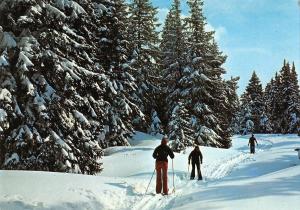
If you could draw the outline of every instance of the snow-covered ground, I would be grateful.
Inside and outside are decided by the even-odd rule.
[[[110,148],[105,151],[106,156],[103,158],[104,170],[99,176],[91,176],[71,174],[40,172],[6,171],[0,171],[0,210],[54,209],[76,209],[80,210],[105,209],[164,209],[249,210],[300,210],[300,162],[294,149],[300,146],[300,138],[295,135],[256,135],[259,143],[256,155],[250,155],[247,146],[249,136],[234,136],[233,141],[233,147],[229,150],[201,147],[204,158],[202,168],[202,172],[204,176],[204,181],[190,181],[188,172],[187,157],[191,149],[187,150],[185,154],[175,154],[174,164],[175,174],[175,193],[168,196],[152,195],[155,188],[155,176],[149,188],[149,193],[144,194],[154,169],[154,161],[152,157],[153,149],[160,143],[160,139],[138,132],[131,143],[133,147],[124,147]],[[172,174],[172,162],[169,160],[169,189],[173,191]]]

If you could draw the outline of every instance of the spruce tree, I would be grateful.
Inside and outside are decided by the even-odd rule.
[[[226,90],[228,86],[221,76],[226,72],[222,65],[227,58],[219,50],[213,36],[215,32],[209,32],[205,31],[206,20],[202,13],[203,3],[201,0],[189,0],[188,4],[190,8],[190,17],[186,18],[185,22],[187,38],[187,62],[188,64],[184,71],[183,78],[179,81],[183,89],[181,92],[182,97],[186,99],[191,115],[195,118],[194,128],[196,131],[196,136],[198,143],[212,146],[229,148],[231,144],[230,141],[230,132],[228,128],[233,116],[230,116],[228,120],[225,115],[221,110],[230,110],[231,103],[227,103],[229,95],[227,94]]]
[[[180,90],[181,92],[182,87],[179,81],[183,76],[186,61],[185,50],[185,45],[186,43],[183,34],[183,27],[181,19],[180,2],[179,0],[174,0],[172,7],[169,12],[166,19],[163,30],[162,35],[162,40],[160,46],[162,53],[163,79],[163,93],[162,95],[165,99],[165,105],[162,107],[166,107],[166,117],[168,120],[167,132],[171,140],[175,140],[175,135],[172,134],[176,133],[177,134],[183,132],[183,136],[189,135],[190,130],[185,130],[185,127],[180,127],[184,124],[178,124],[175,127],[172,123],[172,119],[174,115],[174,109],[177,107],[186,107],[186,102],[181,99]],[[186,119],[191,117],[190,116],[186,116]],[[179,148],[175,148],[173,149],[179,150]],[[192,137],[188,136],[187,139]],[[178,146],[180,144],[175,144]]]
[[[261,119],[261,128],[262,133],[273,133],[273,127],[274,127],[271,120],[271,115],[275,100],[274,95],[274,87],[275,83],[273,78],[270,79],[272,80],[268,83],[267,84],[264,91],[263,102],[264,100],[264,106],[263,113]]]
[[[291,95],[292,91],[291,86],[291,71],[289,63],[284,60],[284,64],[281,70],[280,71],[280,76],[281,82],[279,88],[282,98],[280,106],[281,110],[282,117],[280,121],[281,133],[287,133],[289,125],[289,114],[288,110],[289,104],[291,101]]]
[[[273,126],[273,132],[276,133],[282,133],[281,124],[283,110],[282,105],[283,96],[280,88],[281,86],[281,79],[280,75],[276,72],[274,79],[273,90],[272,90],[274,97],[272,101],[272,107],[270,115],[271,115],[270,119]]]
[[[95,137],[94,130],[103,130],[103,123],[97,117],[102,115],[104,107],[102,101],[101,92],[97,93],[94,86],[102,87],[103,81],[96,71],[94,61],[87,59],[97,57],[95,46],[91,44],[92,39],[96,39],[96,19],[92,14],[93,8],[90,1],[82,2],[79,6],[78,2],[44,1],[13,1],[3,0],[0,7],[0,25],[4,28],[0,35],[1,50],[8,50],[7,62],[9,66],[0,74],[1,86],[1,94],[7,96],[1,99],[1,107],[7,115],[7,125],[2,132],[4,143],[3,152],[6,158],[1,164],[3,169],[46,170],[93,174],[101,170],[99,159],[103,153]],[[95,94],[89,94],[90,90],[94,90]],[[95,31],[91,32],[87,28]]]
[[[134,125],[136,129],[142,130],[149,129],[152,109],[155,108],[155,104],[158,99],[160,82],[159,76],[160,66],[159,39],[157,28],[159,26],[157,16],[157,9],[152,6],[150,0],[133,0],[129,6],[129,21],[128,28],[129,50],[129,64],[131,67],[131,71],[136,80],[136,83],[138,87],[135,92],[136,103],[145,115],[147,124],[140,119],[136,119]]]
[[[108,131],[105,138],[108,142],[108,146],[114,146],[129,145],[128,139],[134,131],[132,123],[135,119],[139,119],[144,122],[144,115],[135,103],[136,99],[134,98],[134,94],[137,89],[137,86],[135,82],[135,78],[130,74],[130,67],[128,64],[128,58],[129,54],[128,49],[128,41],[126,36],[127,30],[127,6],[123,0],[116,0],[118,1],[108,2],[104,1],[107,11],[99,21],[102,25],[100,32],[100,45],[99,47],[101,55],[100,60],[108,79],[107,90],[104,95],[105,100],[109,102],[107,112],[108,117],[106,122]]]
[[[290,96],[288,102],[288,111],[287,109],[289,119],[288,120],[289,124],[288,129],[288,133],[295,133],[298,131],[298,127],[300,123],[300,94],[298,80],[298,76],[296,70],[295,64],[293,63],[291,68],[290,77],[290,88],[289,86],[290,92]]]
[[[264,106],[263,99],[263,91],[261,83],[258,77],[254,71],[249,82],[249,83],[246,88],[245,94],[242,95],[242,103],[241,105],[244,111],[244,121],[242,126],[247,129],[249,133],[250,132],[260,133],[263,129],[261,127],[261,118],[263,115]],[[250,128],[251,126],[251,130],[248,130]],[[253,127],[252,129],[252,125],[253,123]]]
[[[222,111],[223,113],[223,118],[222,120],[224,128],[228,130],[230,135],[236,134],[240,132],[239,117],[239,111],[240,107],[239,98],[237,94],[239,76],[234,78],[232,77],[230,80],[226,81],[226,89],[225,87],[226,95],[227,100],[228,98],[226,109]]]
[[[151,117],[151,125],[148,131],[151,135],[155,135],[160,133],[164,133],[163,132],[161,125],[161,121],[159,117],[157,112],[154,110],[152,110]]]
[[[169,136],[170,139],[172,139],[171,146],[174,151],[179,152],[183,150],[188,146],[192,146],[195,142],[194,143],[194,138],[192,138],[192,131],[193,133],[192,126],[192,122],[189,114],[183,103],[179,102],[177,106],[175,106],[172,112],[168,130],[170,131]]]
[[[294,63],[291,68],[289,64],[289,63],[285,61],[284,60],[284,64],[280,72],[281,84],[280,82],[279,90],[281,93],[281,107],[280,105],[282,115],[281,118],[280,122],[281,132],[284,133],[295,133],[297,129],[296,128],[300,117],[299,94],[299,89],[296,70]]]
[[[295,63],[293,63],[291,71],[291,83],[292,93],[292,97],[291,97],[293,102],[290,105],[289,111],[290,110],[292,114],[293,112],[290,122],[291,122],[289,130],[290,133],[298,133],[299,136],[300,134],[300,91],[299,86],[298,77],[295,65]]]
[[[123,22],[126,12],[124,1],[98,1],[94,0],[80,1],[55,0],[45,1],[15,1],[3,0],[0,5],[0,24],[3,28],[0,34],[0,55],[7,61],[0,74],[1,88],[0,109],[5,117],[1,126],[4,143],[1,147],[1,154],[6,154],[1,164],[3,169],[20,169],[58,171],[93,174],[101,171],[101,162],[102,148],[115,145],[128,145],[127,139],[133,132],[131,120],[142,115],[138,107],[134,104],[131,96],[136,88],[135,80],[127,71],[127,42],[124,38],[125,28]]]

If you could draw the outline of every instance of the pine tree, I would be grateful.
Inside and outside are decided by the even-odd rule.
[[[290,67],[289,63],[285,61],[284,60],[284,64],[280,72],[280,76],[281,82],[279,88],[278,86],[281,96],[280,106],[280,111],[281,115],[278,119],[278,124],[280,124],[281,132],[282,133],[295,133],[297,129],[297,125],[300,117],[299,94],[299,88],[298,84],[297,75],[294,64]]]
[[[100,35],[102,38],[100,41],[100,50],[101,54],[100,61],[103,65],[104,70],[108,77],[108,90],[104,95],[105,100],[109,102],[109,106],[107,111],[108,117],[106,122],[108,126],[108,133],[106,137],[109,146],[114,146],[129,145],[127,140],[131,135],[134,130],[133,129],[132,121],[136,119],[140,119],[144,122],[144,115],[136,104],[133,95],[137,88],[134,77],[129,73],[130,67],[128,64],[128,40],[126,40],[126,35],[127,31],[126,26],[127,7],[123,0],[118,0],[113,2],[107,2],[107,6],[108,10],[105,16],[101,21],[102,25]]]
[[[148,131],[151,135],[155,135],[161,133],[163,133],[161,126],[161,121],[156,111],[154,110],[152,110],[151,117],[151,125]]]
[[[227,129],[231,135],[240,133],[239,116],[239,111],[240,107],[239,98],[237,94],[239,76],[234,78],[232,77],[230,80],[226,81],[226,90],[225,88],[226,94],[226,98],[228,99],[226,108],[223,112],[223,123],[224,129]]]
[[[247,129],[247,132],[254,132],[258,133],[262,132],[261,123],[261,118],[263,115],[264,106],[263,99],[263,91],[261,83],[254,70],[248,85],[246,88],[245,94],[242,95],[242,102],[241,106],[244,112],[244,119],[243,124],[242,126]],[[253,128],[252,126],[253,123]],[[250,130],[248,129],[251,128]]]
[[[190,7],[190,17],[185,19],[188,44],[187,42],[187,62],[188,64],[184,71],[183,78],[179,81],[184,90],[181,93],[182,97],[186,99],[191,115],[196,119],[195,124],[196,136],[198,143],[218,147],[230,147],[230,132],[228,128],[233,116],[227,119],[225,114],[220,111],[223,109],[230,110],[231,103],[227,103],[229,96],[227,90],[228,86],[221,76],[225,71],[222,66],[226,59],[219,50],[213,36],[214,32],[206,32],[205,29],[206,21],[202,11],[203,3],[201,0],[191,0],[187,2]]]
[[[88,37],[86,33],[94,34],[86,30],[95,28],[95,18],[86,11],[92,11],[91,2],[82,3],[63,1],[10,1],[6,0],[1,2],[0,13],[0,23],[3,27],[1,34],[1,49],[8,49],[8,59],[9,67],[0,75],[1,85],[1,93],[7,96],[1,99],[1,107],[7,114],[7,126],[2,133],[4,140],[4,148],[5,160],[1,164],[4,169],[15,169],[60,171],[93,174],[101,170],[99,159],[103,153],[92,131],[103,129],[103,123],[96,117],[102,115],[103,109],[100,92],[94,95],[87,94],[87,90],[95,90],[94,84],[102,87],[103,79],[97,75],[94,62],[87,59],[96,57],[96,47],[89,43],[95,37]]]
[[[288,108],[287,110],[289,119],[288,120],[289,123],[288,130],[289,133],[296,133],[297,131],[297,127],[300,123],[300,94],[298,80],[298,76],[296,71],[295,64],[293,63],[291,68],[290,77],[290,87],[289,85],[290,92],[290,96],[288,102]]]
[[[276,72],[274,79],[273,90],[272,90],[274,97],[272,101],[272,107],[270,115],[271,115],[271,122],[273,126],[273,132],[276,133],[280,133],[282,132],[280,124],[281,124],[280,122],[282,118],[282,111],[283,113],[282,104],[282,93],[280,89],[281,85],[281,79],[280,75]]]
[[[124,38],[125,28],[123,22],[126,12],[124,1],[96,1],[92,0],[82,1],[53,0],[47,1],[15,1],[3,0],[0,5],[0,25],[4,28],[0,33],[0,50],[10,66],[0,73],[1,88],[0,109],[4,110],[5,122],[2,126],[1,134],[5,140],[1,150],[5,155],[4,159],[1,164],[4,169],[21,169],[58,171],[93,174],[101,170],[101,162],[102,148],[114,145],[128,145],[127,139],[133,131],[131,120],[142,114],[137,106],[132,103],[132,94],[136,88],[133,77],[127,72],[127,42]]]
[[[193,138],[191,137],[192,135],[193,130],[191,129],[192,125],[191,123],[191,119],[187,110],[182,102],[179,102],[177,106],[174,107],[169,124],[170,127],[168,128],[169,132],[170,130],[169,137],[172,141],[171,146],[174,151],[179,152],[183,150],[188,146],[192,146],[195,143]]]
[[[280,71],[280,76],[281,82],[279,88],[282,98],[280,106],[281,110],[281,117],[282,117],[280,121],[281,133],[287,133],[289,124],[289,116],[288,109],[291,98],[290,99],[291,95],[291,71],[289,63],[284,60],[284,64],[281,70]]]
[[[156,96],[159,94],[159,83],[161,79],[159,79],[160,61],[160,55],[158,46],[159,42],[158,32],[155,29],[160,25],[157,23],[158,19],[156,17],[157,13],[157,9],[152,6],[149,0],[133,0],[129,7],[129,23],[128,28],[129,50],[129,64],[132,69],[132,74],[135,78],[138,87],[135,93],[136,102],[141,110],[145,115],[147,124],[137,118],[134,125],[136,129],[143,130],[148,129],[150,124],[151,113],[156,101],[158,100]]]
[[[179,127],[183,125],[181,123],[176,126],[172,125],[172,120],[174,113],[174,109],[181,106],[185,107],[185,101],[181,101],[181,97],[180,92],[182,88],[179,81],[182,78],[185,65],[185,42],[183,34],[183,27],[181,19],[180,8],[180,0],[174,0],[172,7],[169,12],[167,16],[163,30],[162,37],[162,41],[160,46],[162,53],[163,77],[163,92],[162,97],[165,98],[166,104],[162,107],[166,107],[166,113],[168,121],[168,134],[171,140],[175,140],[175,135],[172,134],[176,133],[177,134],[182,132],[187,136],[190,132],[183,127]],[[187,138],[188,139],[192,138],[189,135]],[[183,138],[178,140],[183,141]],[[190,118],[187,115],[186,118]],[[175,149],[179,151],[179,148]]]
[[[273,78],[270,79],[272,80],[268,83],[267,84],[264,91],[263,102],[264,100],[264,109],[261,119],[261,125],[262,133],[273,133],[273,128],[274,126],[271,121],[271,116],[272,110],[274,106],[275,101],[274,94],[274,89],[275,83]]]

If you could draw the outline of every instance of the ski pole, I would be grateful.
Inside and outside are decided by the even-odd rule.
[[[146,191],[144,195],[146,195],[147,192],[153,177],[155,172],[155,167],[151,177],[150,181],[146,189]]]
[[[187,177],[188,177],[190,173],[189,174],[189,170],[190,164],[188,162],[188,172]]]
[[[172,160],[172,164],[173,178],[173,193],[175,193],[175,189],[174,178],[174,169],[173,158]]]

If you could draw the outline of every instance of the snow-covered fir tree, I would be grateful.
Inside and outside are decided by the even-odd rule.
[[[168,121],[168,126],[167,124],[168,132],[167,130],[168,135],[173,137],[172,133],[180,133],[182,130],[187,135],[190,131],[184,131],[184,127],[170,125],[172,116],[174,111],[175,107],[185,106],[185,101],[181,101],[181,96],[180,92],[182,88],[179,82],[182,77],[186,62],[185,57],[186,44],[183,33],[183,25],[181,20],[180,7],[180,0],[174,0],[174,1],[165,21],[165,22],[162,34],[162,40],[160,46],[162,53],[163,78],[163,92],[162,97],[166,103],[161,107],[165,108]],[[179,102],[183,104],[181,106]],[[170,138],[172,140],[176,140],[171,138]]]
[[[104,5],[107,10],[104,16],[99,21],[102,25],[100,29],[100,44],[99,48],[101,53],[100,61],[108,78],[108,86],[104,95],[104,99],[109,102],[109,106],[107,112],[108,119],[107,123],[109,132],[104,136],[109,146],[129,145],[127,140],[131,135],[134,130],[132,123],[135,119],[140,119],[142,123],[144,120],[144,115],[135,103],[134,92],[136,92],[137,86],[134,78],[129,72],[131,67],[128,64],[128,41],[126,37],[127,28],[126,27],[127,7],[123,0],[118,0],[114,1],[103,1],[107,3]]]
[[[122,22],[124,1],[98,1],[42,0],[38,1],[32,0],[3,0],[0,4],[0,39],[1,71],[0,76],[1,86],[0,93],[1,131],[1,153],[5,156],[0,164],[5,169],[24,169],[58,171],[93,174],[101,170],[100,158],[102,154],[102,147],[113,145],[128,145],[127,139],[133,131],[131,121],[142,114],[131,97],[136,88],[133,77],[127,72],[126,40],[122,36],[124,26]]]
[[[241,102],[242,122],[241,122],[243,130],[244,130],[243,134],[250,133],[248,132],[253,132],[257,133],[262,132],[261,125],[261,118],[263,115],[264,106],[263,99],[263,92],[262,85],[255,71],[254,71],[249,81],[249,84],[247,85],[245,93],[241,96]]]
[[[295,66],[293,63],[292,68],[288,62],[284,61],[283,67],[281,69],[278,75],[275,76],[275,81],[271,81],[272,87],[268,94],[268,98],[270,98],[272,102],[272,106],[269,109],[271,117],[271,122],[273,126],[273,132],[278,133],[296,133],[298,129],[299,119],[300,117],[299,88]]]
[[[192,119],[191,119],[188,111],[185,107],[185,105],[181,102],[179,102],[177,106],[175,106],[172,112],[168,130],[170,133],[168,134],[170,139],[172,140],[171,145],[172,149],[177,152],[179,152],[183,150],[188,146],[192,146],[195,142],[194,143],[192,124]]]
[[[134,120],[134,128],[145,131],[150,128],[151,113],[158,99],[157,96],[160,93],[159,88],[161,80],[160,76],[160,51],[158,46],[159,42],[159,33],[156,28],[159,26],[157,17],[157,9],[153,7],[149,0],[132,0],[129,6],[128,28],[129,50],[129,64],[131,67],[132,74],[136,80],[136,83],[138,87],[135,93],[136,103],[145,115],[146,123],[139,119]]]
[[[281,106],[282,95],[280,89],[281,83],[281,79],[280,75],[276,72],[272,86],[272,90],[271,91],[274,97],[270,96],[271,105],[272,105],[269,112],[270,112],[270,118],[272,126],[272,132],[275,133],[281,133],[280,120],[281,122],[282,104]]]
[[[154,110],[152,110],[151,117],[151,125],[148,131],[149,134],[154,135],[161,133],[163,133],[162,127],[161,123],[162,123],[159,117],[157,112]]]
[[[221,77],[225,72],[224,68],[222,68],[222,64],[225,62],[226,58],[219,50],[214,38],[214,32],[208,31],[205,30],[206,20],[203,14],[203,1],[199,0],[189,0],[188,4],[190,8],[190,17],[185,18],[187,39],[187,65],[182,76],[180,83],[183,88],[181,91],[181,95],[186,101],[188,109],[195,120],[194,127],[196,132],[195,135],[199,144],[202,144],[219,147],[230,147],[230,132],[228,128],[233,116],[227,118],[225,112],[229,111],[232,107],[228,99],[229,96],[227,91],[229,87]]]
[[[263,100],[264,104],[263,115],[262,113],[260,125],[261,125],[261,132],[264,133],[272,133],[273,131],[273,126],[271,120],[272,107],[274,106],[274,99],[275,101],[274,94],[274,80],[272,77],[271,80],[266,86],[264,92]]]
[[[260,82],[258,76],[253,74],[247,87],[245,92],[241,97],[241,108],[239,114],[242,127],[242,133],[256,132],[267,133],[296,133],[299,131],[300,121],[300,99],[298,77],[294,63],[290,66],[288,62],[284,60],[283,66],[279,72],[275,74],[275,75],[266,86],[264,92],[262,91]]]
[[[291,94],[289,102],[289,106],[288,110],[289,114],[289,127],[288,132],[291,133],[300,132],[300,91],[299,87],[297,71],[296,70],[295,64],[293,62],[291,69],[291,87],[290,85],[291,90]]]
[[[240,104],[238,95],[237,94],[238,85],[239,77],[232,77],[231,79],[226,81],[226,90],[225,88],[227,100],[228,99],[226,108],[223,112],[223,118],[222,122],[223,122],[224,129],[227,129],[231,135],[236,134],[240,132],[239,115]]]
[[[247,96],[244,92],[241,96],[240,101],[241,105],[240,106],[239,117],[240,123],[239,121],[240,129],[240,134],[245,135],[249,133],[253,133],[254,131],[254,124],[252,120],[251,119],[252,117],[250,108],[249,104],[250,98],[248,94]]]
[[[291,68],[289,64],[289,63],[287,63],[285,68],[282,69],[283,72],[281,73],[282,81],[282,85],[281,89],[283,97],[283,105],[285,117],[287,122],[286,127],[283,127],[283,132],[286,133],[295,133],[297,130],[297,124],[299,123],[300,117],[300,95],[298,82],[297,75],[294,63],[293,63]]]

